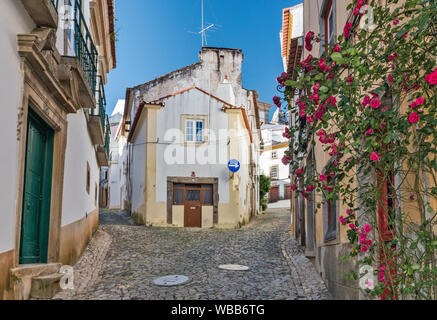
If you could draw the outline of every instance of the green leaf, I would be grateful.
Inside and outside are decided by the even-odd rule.
[[[328,90],[328,87],[324,86],[322,86],[319,88],[319,92],[320,91],[324,93],[328,92],[329,88]]]
[[[343,64],[344,60],[344,59],[341,53],[337,52],[334,52],[331,56],[332,60],[336,62],[338,64]]]

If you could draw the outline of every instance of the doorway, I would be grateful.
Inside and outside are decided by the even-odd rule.
[[[201,227],[202,219],[201,211],[202,209],[202,185],[185,185],[185,189],[184,206],[184,227]]]
[[[48,254],[48,245],[50,218],[51,186],[52,178],[53,146],[54,131],[29,107],[26,144],[23,198],[19,260],[19,264],[36,263],[46,263]]]

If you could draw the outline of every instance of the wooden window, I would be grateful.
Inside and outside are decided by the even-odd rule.
[[[394,224],[395,220],[395,210],[393,201],[394,197],[394,179],[393,172],[388,172],[385,178],[379,171],[378,174],[377,182],[380,192],[380,198],[378,204],[378,221],[380,233],[383,240],[387,242],[393,240],[395,232]]]
[[[277,151],[272,151],[271,158],[273,159],[277,159],[278,158]]]
[[[90,193],[90,179],[91,181],[90,172],[90,167],[88,162],[87,163],[86,181],[86,190],[89,195]]]
[[[181,184],[173,183],[173,205],[183,205],[187,202],[201,202],[202,205],[213,205],[213,185],[207,184],[203,185],[193,184]]]
[[[278,166],[273,166],[272,168],[271,166],[270,172],[270,176],[272,180],[277,180],[278,178]]]
[[[325,203],[327,219],[326,220],[327,224],[326,226],[325,241],[329,241],[337,238],[337,216],[338,215],[337,210],[337,200],[335,199],[326,199]],[[335,181],[329,175],[327,178],[328,185],[332,188],[334,187]]]
[[[202,192],[203,200],[202,204],[205,205],[213,205],[213,185],[202,185]]]
[[[95,184],[95,205],[97,205],[98,193],[98,187],[96,182]]]
[[[173,184],[173,204],[176,205],[183,205],[184,203],[184,191],[185,185],[183,184]]]
[[[320,55],[325,51],[327,45],[335,43],[336,39],[336,5],[335,0],[325,0],[322,5],[322,8],[320,18],[320,30],[322,41],[320,48]]]

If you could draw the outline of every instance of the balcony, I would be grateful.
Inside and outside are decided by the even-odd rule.
[[[24,7],[37,26],[44,27],[50,27],[56,29],[58,25],[58,11],[59,0],[21,0]]]
[[[105,143],[104,138],[106,115],[106,101],[102,77],[98,75],[98,90],[96,91],[97,109],[91,109],[89,115],[88,124],[88,128],[90,133],[91,139],[94,145],[102,145]]]
[[[96,105],[94,94],[97,83],[97,74],[98,52],[93,42],[91,35],[84,17],[80,8],[80,1],[75,0],[74,10],[69,6],[67,10],[71,10],[71,12],[67,12],[68,19],[65,18],[63,27],[66,31],[64,40],[65,46],[61,61],[64,66],[60,73],[60,80],[69,81],[73,72],[73,84],[69,83],[66,84],[78,91],[76,97],[81,107],[90,108],[94,108]],[[57,0],[48,0],[56,3]]]
[[[110,129],[109,120],[106,116],[105,134],[104,141],[104,145],[99,145],[98,144],[96,153],[97,159],[99,166],[108,166],[109,164],[109,157],[110,137]]]

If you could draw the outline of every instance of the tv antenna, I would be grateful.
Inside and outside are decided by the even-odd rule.
[[[212,23],[206,23],[208,24],[205,28],[204,17],[204,0],[201,0],[201,16],[202,22],[201,20],[202,25],[201,29],[199,32],[195,32],[187,31],[194,34],[200,34],[202,39],[202,47],[206,46],[204,45],[206,44],[207,46],[207,40],[206,31],[208,31],[215,32],[221,25],[216,24]]]

